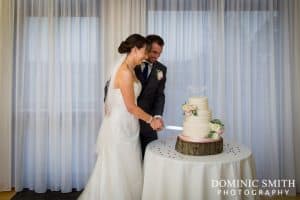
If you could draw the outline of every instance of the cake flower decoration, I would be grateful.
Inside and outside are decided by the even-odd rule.
[[[197,108],[198,110],[197,106],[190,104],[186,103],[182,105],[182,108],[184,112],[184,115],[189,116],[193,115],[196,116],[197,116]]]
[[[208,136],[208,138],[219,139],[220,137],[220,135],[222,135],[224,131],[224,124],[218,119],[215,119],[211,120],[209,125],[210,127],[210,132]]]

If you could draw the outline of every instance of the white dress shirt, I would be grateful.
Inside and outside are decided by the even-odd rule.
[[[145,62],[149,63],[148,64],[148,73],[147,77],[149,77],[150,74],[153,67],[153,63],[151,63],[147,61],[143,61],[141,65],[141,69],[142,73],[145,67]]]

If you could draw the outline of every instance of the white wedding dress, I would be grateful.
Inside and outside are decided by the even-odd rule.
[[[137,118],[127,111],[120,89],[113,88],[115,75],[117,70],[114,70],[107,94],[106,105],[109,113],[104,116],[97,141],[97,160],[94,169],[84,190],[78,200],[141,200],[143,179],[142,172],[142,162],[141,151],[139,141],[139,123]],[[141,82],[134,82],[134,91],[136,99],[141,91]]]

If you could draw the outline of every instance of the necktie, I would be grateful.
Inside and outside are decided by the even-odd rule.
[[[143,75],[144,80],[147,80],[148,76],[148,63],[146,62],[144,62],[144,66],[145,65],[142,73]]]

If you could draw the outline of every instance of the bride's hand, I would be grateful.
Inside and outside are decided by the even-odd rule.
[[[162,121],[156,118],[153,118],[153,119],[150,124],[150,126],[153,128],[151,129],[157,130],[159,129],[164,125],[160,122]]]

